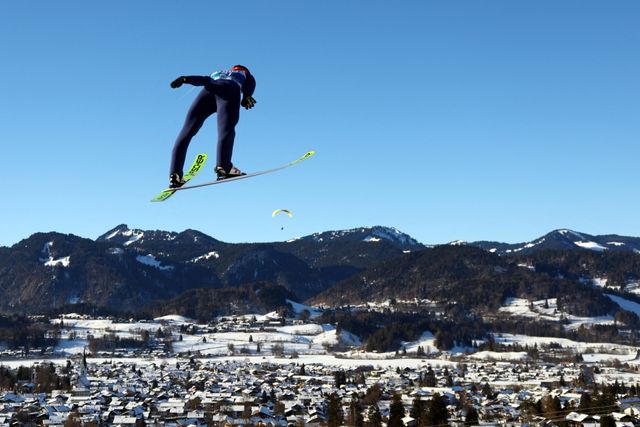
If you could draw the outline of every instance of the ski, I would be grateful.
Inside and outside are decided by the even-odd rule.
[[[207,154],[203,153],[197,154],[193,163],[188,171],[182,178],[187,182],[196,176],[203,166],[207,158]],[[159,202],[164,201],[174,194],[176,190],[181,188],[166,189],[150,200],[153,202]]]
[[[298,164],[314,155],[316,151],[309,151],[299,158],[293,161],[281,166],[252,173],[248,173],[245,175],[213,181],[192,185],[187,185],[180,187],[176,189],[172,189],[171,191],[179,191],[196,188],[226,183],[230,182],[244,179],[261,175],[278,171]]]

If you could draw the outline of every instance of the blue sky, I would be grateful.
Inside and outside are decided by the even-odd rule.
[[[0,17],[0,139],[5,185],[0,212],[0,245],[9,246],[37,231],[56,231],[94,238],[122,222],[134,228],[180,231],[191,228],[228,242],[279,241],[320,231],[376,225],[394,226],[426,244],[461,240],[527,241],[559,227],[595,234],[613,233],[639,236],[640,130],[640,3],[636,1],[475,0],[353,1],[246,0],[241,3],[202,1],[7,1],[3,2]],[[172,79],[185,74],[205,74],[237,63],[246,64],[257,78],[256,108],[241,113],[233,160],[242,170],[253,171],[283,164],[311,149],[317,150],[315,158],[285,171],[228,184],[183,192],[163,203],[149,203],[149,199],[166,186],[170,152],[196,90],[168,88]],[[198,152],[215,153],[215,121],[209,121],[191,143],[187,162]],[[291,209],[294,218],[270,216],[275,208]],[[213,160],[194,184],[213,177]]]

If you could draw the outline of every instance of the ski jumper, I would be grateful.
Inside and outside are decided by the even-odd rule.
[[[249,74],[242,71],[218,71],[209,76],[185,76],[185,83],[197,86],[204,86],[193,102],[188,112],[183,126],[175,142],[173,149],[170,170],[170,174],[177,173],[182,177],[187,150],[192,138],[196,135],[207,118],[217,112],[217,131],[218,135],[217,148],[217,166],[221,166],[228,172],[233,166],[231,161],[235,135],[235,127],[239,120],[241,96],[246,97],[251,96],[255,89],[255,79]]]

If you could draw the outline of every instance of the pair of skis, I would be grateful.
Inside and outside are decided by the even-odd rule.
[[[315,154],[315,151],[309,151],[299,158],[282,166],[251,173],[245,175],[213,181],[192,185],[183,185],[182,187],[166,189],[150,200],[153,202],[160,202],[165,200],[172,196],[175,192],[190,189],[213,185],[244,179],[273,172],[281,170],[297,164],[307,159]],[[207,158],[207,154],[197,154],[195,159],[188,171],[182,178],[187,182],[194,178],[202,168]]]

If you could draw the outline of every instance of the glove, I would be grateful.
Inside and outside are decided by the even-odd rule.
[[[170,86],[175,89],[175,88],[179,88],[182,84],[186,82],[186,77],[182,76],[180,77],[179,77],[172,82],[171,82]]]
[[[252,108],[253,108],[256,103],[256,100],[251,96],[245,96],[241,101],[241,106],[248,110]]]

